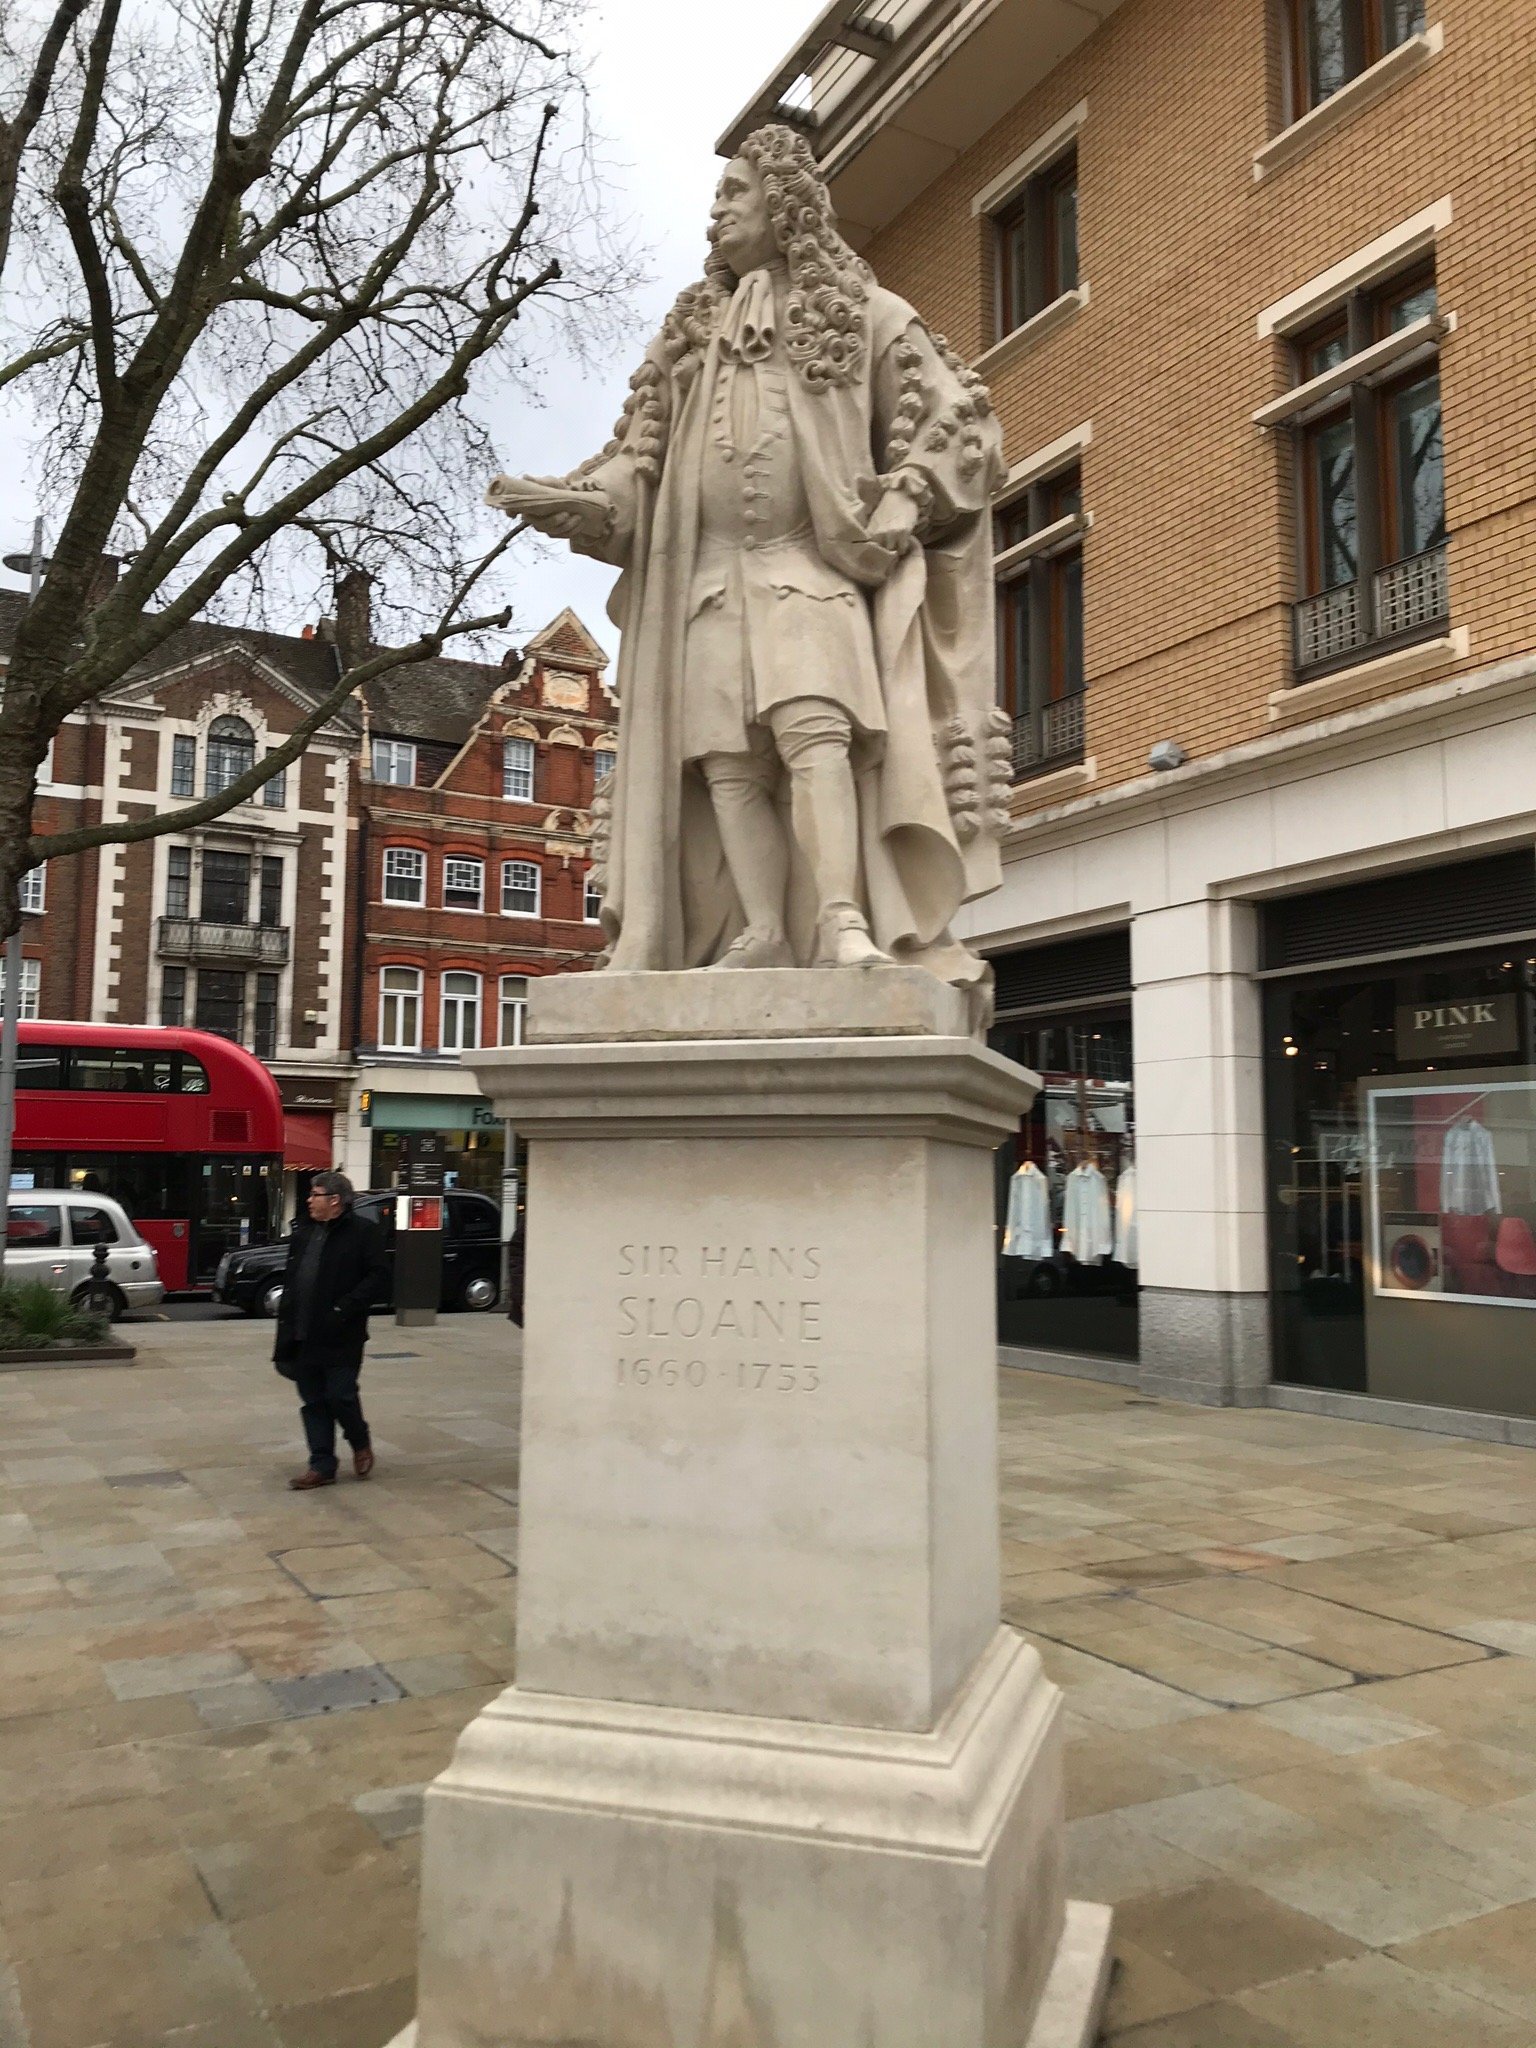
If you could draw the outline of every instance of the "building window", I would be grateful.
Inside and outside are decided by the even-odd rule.
[[[1294,423],[1299,502],[1301,599],[1295,609],[1295,658],[1298,672],[1305,676],[1356,658],[1362,649],[1432,636],[1449,616],[1443,453],[1437,335],[1429,330],[1405,358],[1381,368],[1365,353],[1437,312],[1433,272],[1421,271],[1374,289],[1359,291],[1324,321],[1292,339],[1294,380],[1303,386],[1365,356],[1360,377],[1341,383]]]
[[[411,848],[392,847],[384,849],[383,898],[387,902],[419,907],[425,904],[426,860],[423,852]]]
[[[532,802],[534,795],[535,745],[527,738],[509,736],[504,741],[503,798]]]
[[[286,769],[278,769],[262,786],[260,801],[265,808],[282,809],[286,804],[286,793],[287,773]]]
[[[184,846],[172,846],[167,852],[166,915],[171,918],[185,919],[190,916],[191,849]]]
[[[1087,525],[1083,515],[1080,472],[1074,468],[1037,483],[997,512],[995,526],[998,587],[999,699],[1012,720],[1015,777],[1021,779],[1082,760],[1084,745],[1083,535]]]
[[[372,741],[371,758],[371,778],[374,782],[399,786],[413,786],[416,780],[417,764],[417,751],[414,743],[403,741],[377,738]]]
[[[1293,84],[1293,119],[1319,105],[1392,50],[1426,29],[1426,0],[1289,0],[1291,20],[1291,68]]]
[[[540,914],[541,894],[541,871],[535,863],[522,860],[513,860],[502,863],[502,911],[504,915],[535,917]]]
[[[195,793],[197,743],[195,736],[188,734],[175,734],[172,740],[172,756],[170,794],[177,797],[192,797]]]
[[[19,907],[22,913],[42,913],[45,907],[45,866],[39,865],[28,870],[21,878],[19,894]]]
[[[596,880],[595,871],[589,868],[584,878],[583,889],[583,915],[586,922],[599,923],[602,898],[602,893]]]
[[[479,975],[463,971],[444,972],[441,987],[439,1047],[444,1052],[463,1051],[478,1048],[480,1041],[481,980]]]
[[[256,980],[253,1050],[259,1059],[270,1059],[276,1056],[278,1037],[278,1014],[280,977],[274,973],[257,973]]]
[[[22,1021],[35,1019],[39,1016],[40,960],[33,958],[23,958],[21,971],[19,1017]],[[4,951],[0,948],[0,1004],[4,1000],[5,972]]]
[[[447,857],[443,866],[443,902],[446,909],[480,911],[483,907],[484,883],[484,864],[482,860],[459,857]]]
[[[593,766],[594,792],[612,773],[616,763],[616,751],[611,748],[596,748],[593,753]]]
[[[284,864],[281,856],[263,856],[260,861],[258,922],[265,927],[276,927],[282,924],[283,873]]]
[[[232,716],[220,716],[209,726],[205,774],[205,796],[220,795],[255,765],[255,734],[246,720]]]
[[[167,965],[162,969],[161,1024],[167,1027],[179,1027],[184,1024],[186,1016],[187,971],[184,967]]]
[[[245,975],[237,971],[201,969],[197,976],[195,1027],[244,1043]]]
[[[993,219],[996,260],[996,334],[1000,340],[1079,284],[1077,217],[1077,156],[1074,148],[1030,178],[1019,195]]]
[[[251,874],[251,860],[247,854],[210,850],[203,854],[199,918],[206,923],[245,924],[249,919]]]
[[[503,1046],[518,1046],[523,1044],[527,1003],[528,980],[526,976],[503,975],[499,983],[499,1044]]]
[[[422,977],[419,970],[397,966],[382,969],[380,980],[379,1045],[382,1050],[419,1051],[421,1046],[421,1003]]]

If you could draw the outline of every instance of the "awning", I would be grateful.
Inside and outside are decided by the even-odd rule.
[[[283,1116],[284,1132],[284,1167],[309,1171],[330,1169],[333,1164],[333,1115],[328,1112],[285,1111]]]

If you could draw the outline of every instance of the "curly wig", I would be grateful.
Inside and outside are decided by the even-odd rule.
[[[807,140],[788,126],[770,123],[746,138],[739,153],[760,176],[779,247],[789,268],[790,290],[785,311],[788,354],[799,375],[812,391],[856,381],[864,366],[869,348],[868,291],[873,275],[838,232],[829,194]],[[719,252],[712,249],[702,282],[685,289],[668,317],[666,332],[683,351],[702,353],[715,322],[739,280]]]

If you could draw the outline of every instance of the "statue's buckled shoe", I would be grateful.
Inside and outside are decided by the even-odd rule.
[[[795,963],[788,941],[783,936],[760,928],[748,927],[733,941],[719,961],[713,963],[714,969],[793,967]]]
[[[849,906],[825,912],[821,921],[817,965],[839,968],[892,964],[890,956],[879,949],[874,942],[864,915],[855,908]]]

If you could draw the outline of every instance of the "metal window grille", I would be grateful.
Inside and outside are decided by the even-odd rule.
[[[1295,633],[1295,656],[1298,667],[1305,669],[1347,654],[1361,645],[1367,635],[1361,609],[1359,584],[1352,582],[1299,602],[1294,609]]]
[[[1375,577],[1375,605],[1378,635],[1384,638],[1408,632],[1450,616],[1447,550],[1443,545],[1382,569]]]
[[[1085,737],[1085,696],[1080,693],[1046,705],[1015,719],[1013,741],[1014,774],[1017,778],[1082,759]]]

